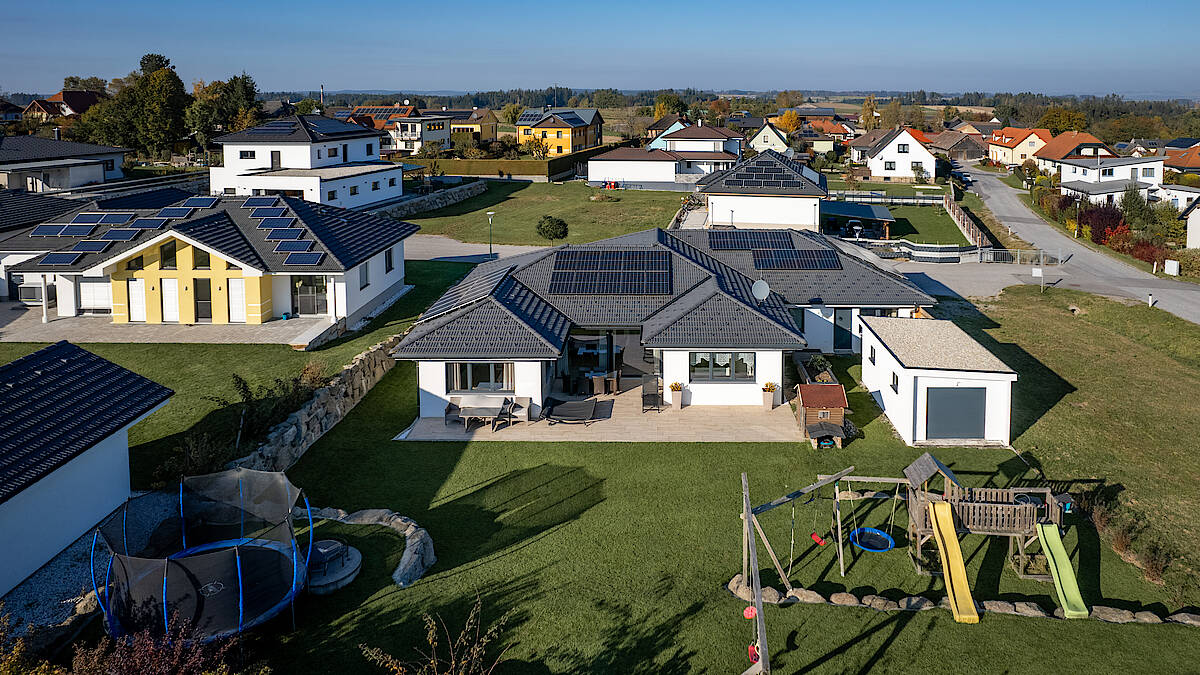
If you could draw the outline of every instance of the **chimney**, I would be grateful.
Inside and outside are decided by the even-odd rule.
[[[446,111],[448,109],[447,106],[442,106],[441,109],[442,111]]]
[[[322,83],[320,86],[320,102],[323,108],[324,104],[324,87]]]
[[[54,140],[61,140],[61,128],[57,126],[53,128],[53,136]]]
[[[697,120],[697,126],[702,127],[703,125],[703,120],[702,118]]]

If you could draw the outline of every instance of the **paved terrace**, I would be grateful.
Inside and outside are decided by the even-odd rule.
[[[620,394],[597,396],[596,420],[588,425],[556,423],[552,425],[542,420],[505,425],[492,432],[491,426],[473,422],[467,432],[460,423],[445,425],[442,418],[418,418],[403,440],[420,441],[464,441],[679,442],[799,442],[803,440],[790,405],[784,404],[768,412],[760,406],[690,406],[677,411],[668,407],[660,412],[641,412],[641,389],[637,380],[624,379]]]

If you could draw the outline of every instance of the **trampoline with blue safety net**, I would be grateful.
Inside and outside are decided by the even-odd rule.
[[[135,498],[101,524],[93,540],[93,581],[104,612],[106,629],[115,636],[146,630],[167,632],[174,618],[187,622],[194,639],[209,640],[238,634],[268,620],[289,608],[306,582],[311,540],[302,547],[296,539],[292,513],[297,501],[304,499],[311,533],[312,518],[305,496],[281,473],[236,469],[219,473],[185,478],[179,486],[177,510],[153,529],[132,527],[131,523],[147,520],[139,510],[155,508],[163,499]],[[100,541],[108,546],[109,562],[97,565]]]

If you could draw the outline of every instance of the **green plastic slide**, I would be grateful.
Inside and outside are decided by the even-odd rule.
[[[1054,581],[1060,604],[1063,609],[1065,617],[1069,619],[1085,618],[1089,617],[1089,611],[1081,597],[1072,565],[1061,540],[1057,525],[1051,524],[1037,524],[1037,532]]]

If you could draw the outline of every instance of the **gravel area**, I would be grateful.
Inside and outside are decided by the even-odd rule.
[[[8,614],[16,635],[23,635],[30,625],[47,626],[59,624],[71,616],[78,601],[92,590],[92,581],[89,572],[89,563],[94,529],[89,529],[86,533],[70,545],[32,575],[0,599],[4,614]],[[178,508],[178,496],[167,493],[146,493],[130,503],[126,525],[131,548],[138,542],[146,541],[155,528]],[[108,550],[101,537],[96,550],[96,578],[101,584],[107,568]]]

